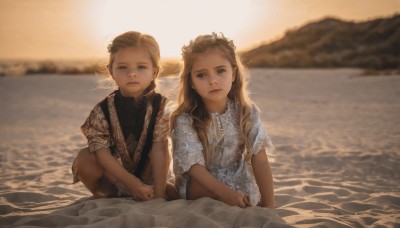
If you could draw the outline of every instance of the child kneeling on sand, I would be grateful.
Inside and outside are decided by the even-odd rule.
[[[180,77],[180,90],[178,108],[171,114],[171,124],[173,131],[173,157],[176,186],[182,198],[189,199],[197,199],[203,197],[211,197],[234,206],[244,207],[257,205],[265,207],[275,207],[272,175],[266,152],[270,153],[273,149],[271,142],[264,129],[260,117],[260,109],[247,97],[245,73],[244,68],[236,54],[233,42],[222,35],[213,34],[200,36],[182,48],[183,68]]]
[[[118,88],[94,107],[86,121],[81,128],[88,141],[88,147],[81,150],[74,161],[72,167],[74,182],[82,181],[95,198],[115,196],[131,196],[137,200],[148,200],[154,198],[173,198],[174,188],[167,180],[170,158],[168,147],[169,123],[169,114],[166,110],[167,98],[155,91],[156,85],[155,81],[159,72],[160,51],[157,41],[151,36],[137,32],[131,31],[117,36],[108,47],[109,56],[108,71]]]

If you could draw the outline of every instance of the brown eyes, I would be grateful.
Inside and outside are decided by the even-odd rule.
[[[209,74],[205,73],[198,73],[194,75],[199,78],[203,78],[207,76]],[[226,69],[222,68],[218,69],[217,68],[216,72],[218,75],[222,74],[226,72]]]

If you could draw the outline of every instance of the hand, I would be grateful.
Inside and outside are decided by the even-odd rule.
[[[134,200],[144,201],[152,199],[154,197],[154,193],[153,186],[147,185],[139,181],[137,184],[130,186],[129,190],[132,195]]]
[[[240,192],[235,191],[231,189],[229,189],[229,191],[221,197],[221,201],[228,204],[232,206],[238,206],[242,208],[249,207],[247,206],[252,206],[251,203],[250,198],[242,193]]]

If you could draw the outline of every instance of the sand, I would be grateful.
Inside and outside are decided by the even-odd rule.
[[[85,140],[80,131],[80,127],[94,104],[110,91],[96,89],[96,78],[92,75],[81,76],[63,75],[37,75],[22,77],[0,77],[0,184],[0,227],[77,227],[87,225],[98,227],[367,227],[400,227],[400,76],[360,76],[361,71],[356,69],[294,70],[270,69],[251,69],[250,95],[261,109],[263,123],[276,148],[272,164],[277,205],[276,209],[254,207],[243,209],[207,198],[194,201],[178,200],[169,202],[159,199],[143,202],[136,202],[128,198],[92,199],[89,193],[81,183],[73,185],[70,166],[78,150],[85,145]],[[160,87],[165,91],[175,91],[175,79],[171,77],[161,78]]]

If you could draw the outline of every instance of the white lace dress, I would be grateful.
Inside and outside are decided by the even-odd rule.
[[[211,113],[212,122],[208,129],[208,134],[209,148],[212,155],[209,163],[205,168],[220,181],[228,185],[233,189],[242,193],[250,197],[252,204],[255,205],[260,201],[260,194],[252,170],[250,162],[244,162],[245,150],[244,142],[239,138],[239,111],[234,101],[229,99],[227,109],[224,114]],[[192,118],[186,113],[179,116],[176,121],[176,126],[173,132],[173,158],[174,172],[176,180],[176,187],[182,198],[186,199],[190,199],[190,179],[188,172],[191,166],[195,164],[205,165],[204,157],[202,153],[203,147],[194,128],[192,126]],[[249,137],[252,148],[253,155],[258,154],[261,150],[266,149],[267,153],[272,152],[273,147],[271,142],[263,127],[260,117],[260,111],[258,107],[254,105],[252,109],[250,120],[251,130]]]

